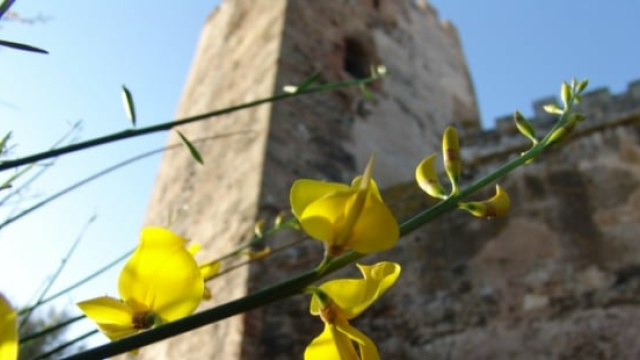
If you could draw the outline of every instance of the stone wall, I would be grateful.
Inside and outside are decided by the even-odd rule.
[[[371,65],[384,63],[392,74],[371,88],[377,99],[369,103],[356,88],[307,96],[242,111],[180,128],[191,139],[212,138],[197,144],[206,164],[200,167],[185,150],[165,154],[149,206],[147,224],[166,226],[204,245],[204,259],[226,253],[252,237],[254,223],[288,209],[288,190],[293,180],[303,177],[347,182],[363,168],[372,151],[378,152],[375,174],[398,218],[403,219],[431,203],[412,183],[414,167],[422,157],[438,149],[443,128],[452,123],[461,128],[465,179],[469,182],[523,151],[527,144],[508,119],[499,120],[495,130],[480,130],[473,88],[455,27],[439,20],[436,11],[423,1],[225,0],[206,22],[177,114],[178,118],[265,97],[320,71],[319,83],[365,77]],[[384,258],[402,263],[404,271],[397,285],[353,324],[375,340],[384,359],[581,359],[640,359],[639,331],[640,247],[636,243],[640,228],[640,82],[633,82],[626,93],[611,95],[605,88],[585,94],[581,109],[589,116],[573,137],[536,161],[501,180],[512,198],[513,210],[508,217],[486,221],[461,212],[450,213],[403,239],[394,250],[364,259],[367,264]],[[198,330],[141,350],[141,359],[301,359],[304,347],[323,327],[320,320],[307,314],[308,297],[299,296]],[[208,307],[234,299],[318,264],[323,248],[317,241],[308,240],[212,281],[213,301],[202,305]],[[556,99],[548,97],[534,104],[536,128],[548,128],[554,119],[540,111],[542,104]],[[268,241],[272,250],[288,244],[300,234],[286,233]],[[168,143],[180,141],[171,135]],[[353,268],[340,273],[354,274]]]
[[[263,166],[271,106],[263,105],[251,109],[180,127],[181,131],[191,140],[229,135],[195,143],[204,158],[205,166],[197,164],[186,149],[165,153],[159,170],[155,187],[150,200],[146,224],[164,226],[203,245],[200,255],[208,260],[236,248],[251,236],[255,221],[263,174],[260,170]],[[224,1],[213,13],[205,24],[176,117],[181,118],[271,96],[275,85],[277,68],[286,0],[257,1],[249,0]],[[239,316],[157,344],[142,351],[139,358],[158,359],[238,359],[245,331],[243,317]],[[210,284],[214,296],[212,301],[204,302],[202,308],[209,307],[247,294],[248,269],[244,267]],[[176,133],[172,132],[168,140],[168,144],[181,143]]]
[[[607,111],[586,101],[581,107],[588,117],[577,129],[574,135],[533,163],[517,170],[500,182],[511,196],[513,208],[508,217],[488,221],[476,219],[463,212],[456,212],[443,217],[406,239],[401,246],[379,257],[393,257],[405,264],[402,277],[390,295],[377,305],[383,315],[363,319],[359,327],[368,333],[376,333],[382,353],[391,354],[397,359],[640,359],[640,348],[637,344],[640,296],[640,194],[640,101],[632,102],[636,82],[625,93],[609,97],[609,101],[600,103]],[[522,152],[526,143],[519,144],[509,125],[504,123],[496,129],[462,138],[467,154],[464,165],[474,167],[467,175],[469,182]],[[406,216],[420,206],[419,191],[410,183],[387,190],[387,197],[395,200],[398,217]],[[542,128],[548,127],[549,121],[533,121]]]

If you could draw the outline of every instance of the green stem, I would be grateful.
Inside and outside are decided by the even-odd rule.
[[[0,201],[0,206],[4,205],[9,200],[13,197],[21,193],[23,189],[26,189],[32,183],[42,176],[51,166],[43,166],[36,174],[25,181],[17,188],[12,188],[12,191]],[[54,149],[77,132],[81,125],[81,121],[76,121],[66,133],[51,146],[50,150]],[[0,188],[11,186],[13,181],[20,177],[36,165],[36,163],[32,163],[13,175],[0,186]],[[6,141],[6,137],[3,140],[3,146]],[[0,152],[3,150],[0,147]]]
[[[264,240],[268,237],[286,228],[290,228],[297,224],[297,218],[291,218],[268,230],[261,236],[255,236],[252,240],[245,244],[235,249],[228,253],[206,263],[209,264],[221,261],[235,256],[241,253],[252,246],[257,244]]]
[[[74,317],[52,326],[46,328],[42,330],[25,336],[21,336],[19,341],[20,345],[29,341],[37,338],[57,331],[67,326],[85,318],[84,314]]]
[[[287,281],[282,282],[245,297],[224,304],[217,307],[200,312],[188,317],[100,346],[88,350],[68,357],[67,360],[82,360],[101,359],[124,353],[195,329],[206,325],[274,302],[302,292],[307,286],[319,278],[318,274],[314,269],[301,274]]]
[[[41,305],[47,293],[53,285],[67,265],[69,259],[71,258],[81,241],[85,239],[85,235],[91,225],[97,216],[94,215],[88,219],[80,233],[63,258],[60,264],[52,276],[48,279],[44,289],[38,298],[35,304],[29,308],[30,310],[25,312],[23,315],[19,325],[19,329],[23,328],[29,319],[34,309]]]
[[[0,162],[0,171],[7,170],[38,161],[97,146],[126,139],[149,134],[156,132],[169,130],[175,127],[182,125],[207,119],[213,117],[264,104],[302,95],[338,89],[362,84],[366,84],[379,80],[378,76],[365,79],[353,80],[340,82],[306,88],[301,91],[293,93],[283,93],[273,96],[234,106],[193,116],[143,128],[131,129],[92,139],[78,143],[12,160]]]
[[[96,330],[92,330],[81,335],[48,351],[44,353],[39,355],[31,360],[38,360],[50,358],[50,356],[78,343],[83,340],[99,332]]]
[[[153,155],[166,151],[178,149],[184,146],[181,142],[178,144],[170,145],[143,153],[104,169],[76,183],[71,185],[39,202],[15,215],[8,218],[0,224],[0,230],[6,226],[16,221],[32,212],[64,195],[73,191],[97,179],[123,167]],[[203,142],[231,136],[240,135],[250,133],[250,131],[238,131],[207,137],[195,139],[193,142]]]
[[[132,254],[134,250],[130,250],[125,253],[113,261],[73,284],[46,298],[40,301],[39,305],[47,303],[57,298],[82,285],[108,270],[117,264],[124,260]],[[19,315],[22,315],[35,309],[36,305],[25,309],[20,310]]]

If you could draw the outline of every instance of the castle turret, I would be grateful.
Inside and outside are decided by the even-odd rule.
[[[408,0],[369,1],[365,0],[324,1],[298,0],[224,0],[206,22],[176,117],[189,116],[270,96],[290,84],[296,84],[318,71],[320,83],[367,77],[372,66],[384,64],[391,75],[371,87],[376,100],[368,103],[357,88],[310,95],[240,111],[179,128],[189,139],[212,138],[196,144],[204,159],[205,166],[198,165],[185,150],[174,150],[164,155],[149,206],[147,224],[162,225],[203,245],[203,253],[209,258],[228,252],[252,237],[255,222],[280,210],[288,210],[288,192],[293,180],[303,177],[346,182],[363,168],[372,152],[377,152],[375,176],[383,188],[411,180],[415,166],[423,156],[439,147],[440,135],[446,125],[453,123],[468,130],[479,128],[479,118],[473,87],[455,28],[449,23],[440,21],[435,10],[425,3]],[[317,334],[320,324],[306,313],[307,299],[295,298],[286,302],[238,316],[158,344],[142,351],[142,358],[222,359],[261,359],[300,358],[305,345]],[[241,268],[212,282],[213,301],[202,305],[208,307],[239,297],[315,264],[321,257],[322,247],[313,241],[304,246],[274,255],[264,261]],[[168,141],[171,145],[180,141],[173,133]]]

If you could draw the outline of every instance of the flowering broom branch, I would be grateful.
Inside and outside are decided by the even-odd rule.
[[[89,350],[67,357],[66,360],[81,359],[100,359],[124,353],[195,329],[275,302],[296,295],[304,293],[306,288],[315,282],[365,256],[366,255],[349,250],[326,261],[318,267],[244,297],[149,330],[135,334]],[[504,176],[515,169],[530,162],[569,133],[581,118],[572,112],[572,107],[579,99],[579,95],[586,86],[586,82],[572,83],[572,93],[563,98],[566,107],[559,112],[559,120],[543,139],[535,142],[529,150],[457,193],[453,194],[432,207],[418,213],[408,220],[399,225],[400,236],[404,236],[444,214],[458,208],[461,201]],[[568,84],[563,83],[563,93]]]

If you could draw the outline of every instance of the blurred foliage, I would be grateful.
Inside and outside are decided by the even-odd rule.
[[[37,358],[42,354],[67,342],[66,332],[69,327],[63,327],[56,330],[26,341],[20,345],[19,360],[28,360]],[[47,308],[44,315],[30,316],[22,326],[19,332],[20,338],[48,329],[55,325],[69,320],[72,316],[65,310],[60,310],[53,308]],[[44,357],[41,359],[57,359],[81,351],[87,347],[77,343],[51,356]]]

